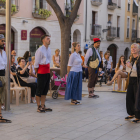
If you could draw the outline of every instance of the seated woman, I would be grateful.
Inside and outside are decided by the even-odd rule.
[[[103,64],[103,68],[105,68],[107,72],[107,74],[108,74],[110,78],[109,79],[111,80],[115,73],[115,70],[113,70],[113,62],[111,58],[110,60],[110,55],[109,51],[106,51],[105,55],[104,53]]]
[[[29,74],[31,74],[31,70],[28,69],[28,67],[30,64],[28,61],[26,67],[25,64],[26,63],[24,58],[22,57],[21,57],[18,62],[19,66],[17,69],[17,71],[19,82],[21,86],[30,87],[31,89],[31,101],[32,103],[36,103],[35,97],[37,85],[38,84],[34,82],[32,83],[27,83],[25,79],[24,81],[24,79],[29,77]]]
[[[60,58],[61,60],[60,54],[59,56],[60,50],[58,49],[55,50],[55,56],[54,54],[52,60],[53,58],[53,67],[61,68],[60,67]]]
[[[116,66],[115,72],[116,72],[113,78],[110,82],[107,83],[108,86],[112,85],[113,81],[117,78],[118,87],[118,91],[122,90],[121,89],[121,85],[122,81],[121,83],[121,78],[127,78],[126,65],[125,67],[126,64],[125,57],[122,55],[119,60],[118,64]]]

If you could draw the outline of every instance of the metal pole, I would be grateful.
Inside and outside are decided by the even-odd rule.
[[[10,110],[10,64],[11,60],[10,62],[11,56],[11,0],[6,0],[6,46],[7,62],[6,77],[6,90],[5,105],[5,110]]]

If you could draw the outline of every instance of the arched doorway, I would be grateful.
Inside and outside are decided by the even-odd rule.
[[[14,40],[15,36],[14,38],[15,34],[15,33],[13,29],[11,27],[11,51],[14,50],[14,44],[15,44]],[[0,34],[3,34],[6,38],[6,32],[5,34],[6,28],[5,24],[1,24],[0,27]]]
[[[116,66],[116,62],[117,52],[117,46],[115,44],[111,44],[108,48],[107,50],[111,51],[110,52],[110,56],[112,56],[113,62],[113,68],[117,67]]]
[[[42,43],[40,39],[42,35],[46,34],[46,33],[43,29],[39,27],[35,27],[30,33],[30,51],[32,56],[34,56],[36,51],[39,47],[40,45],[41,47]]]
[[[81,34],[79,30],[77,29],[76,29],[73,34],[73,42],[79,42],[81,45]]]
[[[126,48],[124,52],[125,59],[128,60],[129,56],[129,48]]]

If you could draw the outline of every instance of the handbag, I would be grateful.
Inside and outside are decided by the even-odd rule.
[[[99,65],[99,59],[98,58],[94,61],[90,61],[89,66],[92,68],[96,69]]]
[[[22,77],[18,75],[24,82],[29,83],[35,83],[37,78],[33,77]]]

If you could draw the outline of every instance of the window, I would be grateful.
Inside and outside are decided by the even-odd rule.
[[[130,11],[130,0],[128,0],[128,11]]]
[[[129,30],[130,22],[130,18],[127,18],[127,38],[129,38]]]
[[[119,39],[120,35],[120,16],[117,16],[117,36]]]

